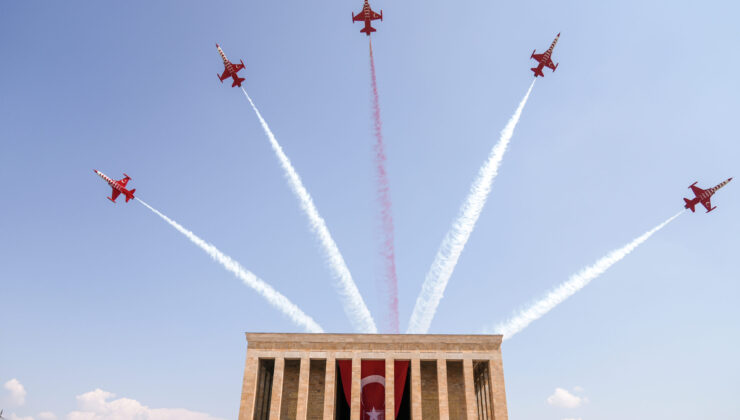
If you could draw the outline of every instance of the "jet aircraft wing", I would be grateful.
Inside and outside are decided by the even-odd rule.
[[[222,81],[230,77],[230,75],[228,71],[228,69],[225,69],[222,75],[218,77]]]
[[[120,194],[121,192],[118,190],[114,188],[113,189],[111,199],[111,200],[115,202],[115,201]]]
[[[370,12],[371,14],[370,20],[374,20],[381,19],[382,17],[381,15],[371,10]]]
[[[117,181],[118,182],[124,187],[125,187],[130,179],[129,177],[126,177],[122,179]]]
[[[551,60],[552,59],[548,59],[546,63],[544,65],[549,68],[553,70],[554,71],[556,67]]]
[[[707,213],[708,212],[712,210],[710,199],[711,198],[706,198],[705,200],[701,201],[701,204],[707,209]]]
[[[532,58],[541,63],[543,60],[544,54],[533,54],[531,58]]]
[[[698,197],[701,194],[705,192],[706,191],[694,185],[691,185],[690,187],[695,195],[696,196]]]

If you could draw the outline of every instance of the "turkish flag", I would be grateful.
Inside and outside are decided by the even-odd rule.
[[[361,420],[385,420],[385,360],[362,360],[361,365],[361,387],[360,402]],[[394,392],[395,412],[397,416],[404,390],[409,362],[405,361],[394,361]],[[339,364],[345,398],[351,403],[351,380],[352,360],[339,360]]]
[[[363,360],[361,364],[361,420],[385,420],[385,361],[370,360],[366,361]]]

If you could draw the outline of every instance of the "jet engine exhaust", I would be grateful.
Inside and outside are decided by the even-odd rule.
[[[362,333],[377,333],[377,327],[354,281],[344,260],[323,219],[314,204],[312,198],[302,183],[301,179],[264,119],[245,89],[242,86],[242,90],[257,116],[284,171],[290,186],[300,203],[301,208],[308,217],[311,228],[318,236],[320,242],[328,258],[330,267],[338,283],[340,297],[344,310],[353,326]]]
[[[265,298],[268,302],[286,315],[296,324],[304,328],[306,332],[315,333],[322,333],[323,329],[309,316],[300,309],[287,298],[251,272],[247,270],[231,258],[220,251],[213,245],[205,241],[173,220],[169,218],[139,198],[135,198],[139,202],[160,217],[185,236],[191,241],[238,278]]]
[[[471,186],[469,194],[462,206],[455,221],[443,240],[422,286],[422,290],[416,302],[411,318],[407,333],[422,334],[427,333],[451,275],[483,209],[502,160],[523,110],[535,83],[536,78],[531,84],[515,112],[501,132],[499,140],[493,148],[487,160],[480,169],[477,177]]]
[[[609,269],[613,265],[624,258],[636,248],[683,213],[683,210],[635,239],[621,248],[614,250],[591,265],[584,268],[572,276],[565,282],[553,289],[545,296],[503,323],[499,324],[494,330],[498,334],[503,334],[503,340],[507,340],[547,313],[568,298],[573,295]]]
[[[370,39],[369,46],[369,52],[373,99],[373,113],[376,142],[374,146],[377,175],[377,198],[380,206],[382,233],[382,247],[380,253],[384,263],[384,271],[386,291],[388,295],[390,332],[398,334],[399,327],[398,290],[394,243],[394,225],[392,213],[392,206],[388,176],[386,166],[386,156],[382,130],[382,124],[372,43]]]

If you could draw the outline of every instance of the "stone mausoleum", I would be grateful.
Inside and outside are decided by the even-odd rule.
[[[500,345],[501,335],[404,335],[247,333],[247,354],[239,416],[239,420],[461,420],[508,420]]]

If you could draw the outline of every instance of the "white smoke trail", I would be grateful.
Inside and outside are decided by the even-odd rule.
[[[457,217],[444,239],[427,274],[410,320],[407,333],[420,334],[427,333],[451,275],[483,209],[502,160],[522,112],[535,83],[536,77],[514,113],[500,134],[500,139],[493,148],[487,160],[481,168]]]
[[[351,322],[358,331],[365,333],[377,333],[377,327],[354,281],[344,260],[323,219],[318,212],[309,193],[303,185],[301,179],[251,98],[242,86],[242,90],[257,116],[269,140],[271,145],[281,164],[292,189],[299,200],[301,207],[309,219],[312,230],[316,232],[329,260],[329,264],[335,276],[338,280],[339,292],[344,309]]]
[[[248,286],[255,290],[260,294],[272,305],[284,313],[295,323],[304,328],[307,332],[316,333],[322,333],[323,329],[309,316],[300,309],[283,295],[228,256],[224,254],[214,246],[205,241],[173,220],[169,218],[142,200],[137,198],[139,202],[163,219],[203,250],[212,258],[222,265],[227,270],[231,272]]]
[[[502,334],[504,340],[508,339],[525,328],[531,323],[543,316],[555,307],[587,285],[606,271],[613,265],[624,258],[636,248],[683,213],[681,211],[624,246],[611,252],[592,265],[584,268],[551,291],[544,297],[508,320],[498,325],[494,330],[498,334]]]

